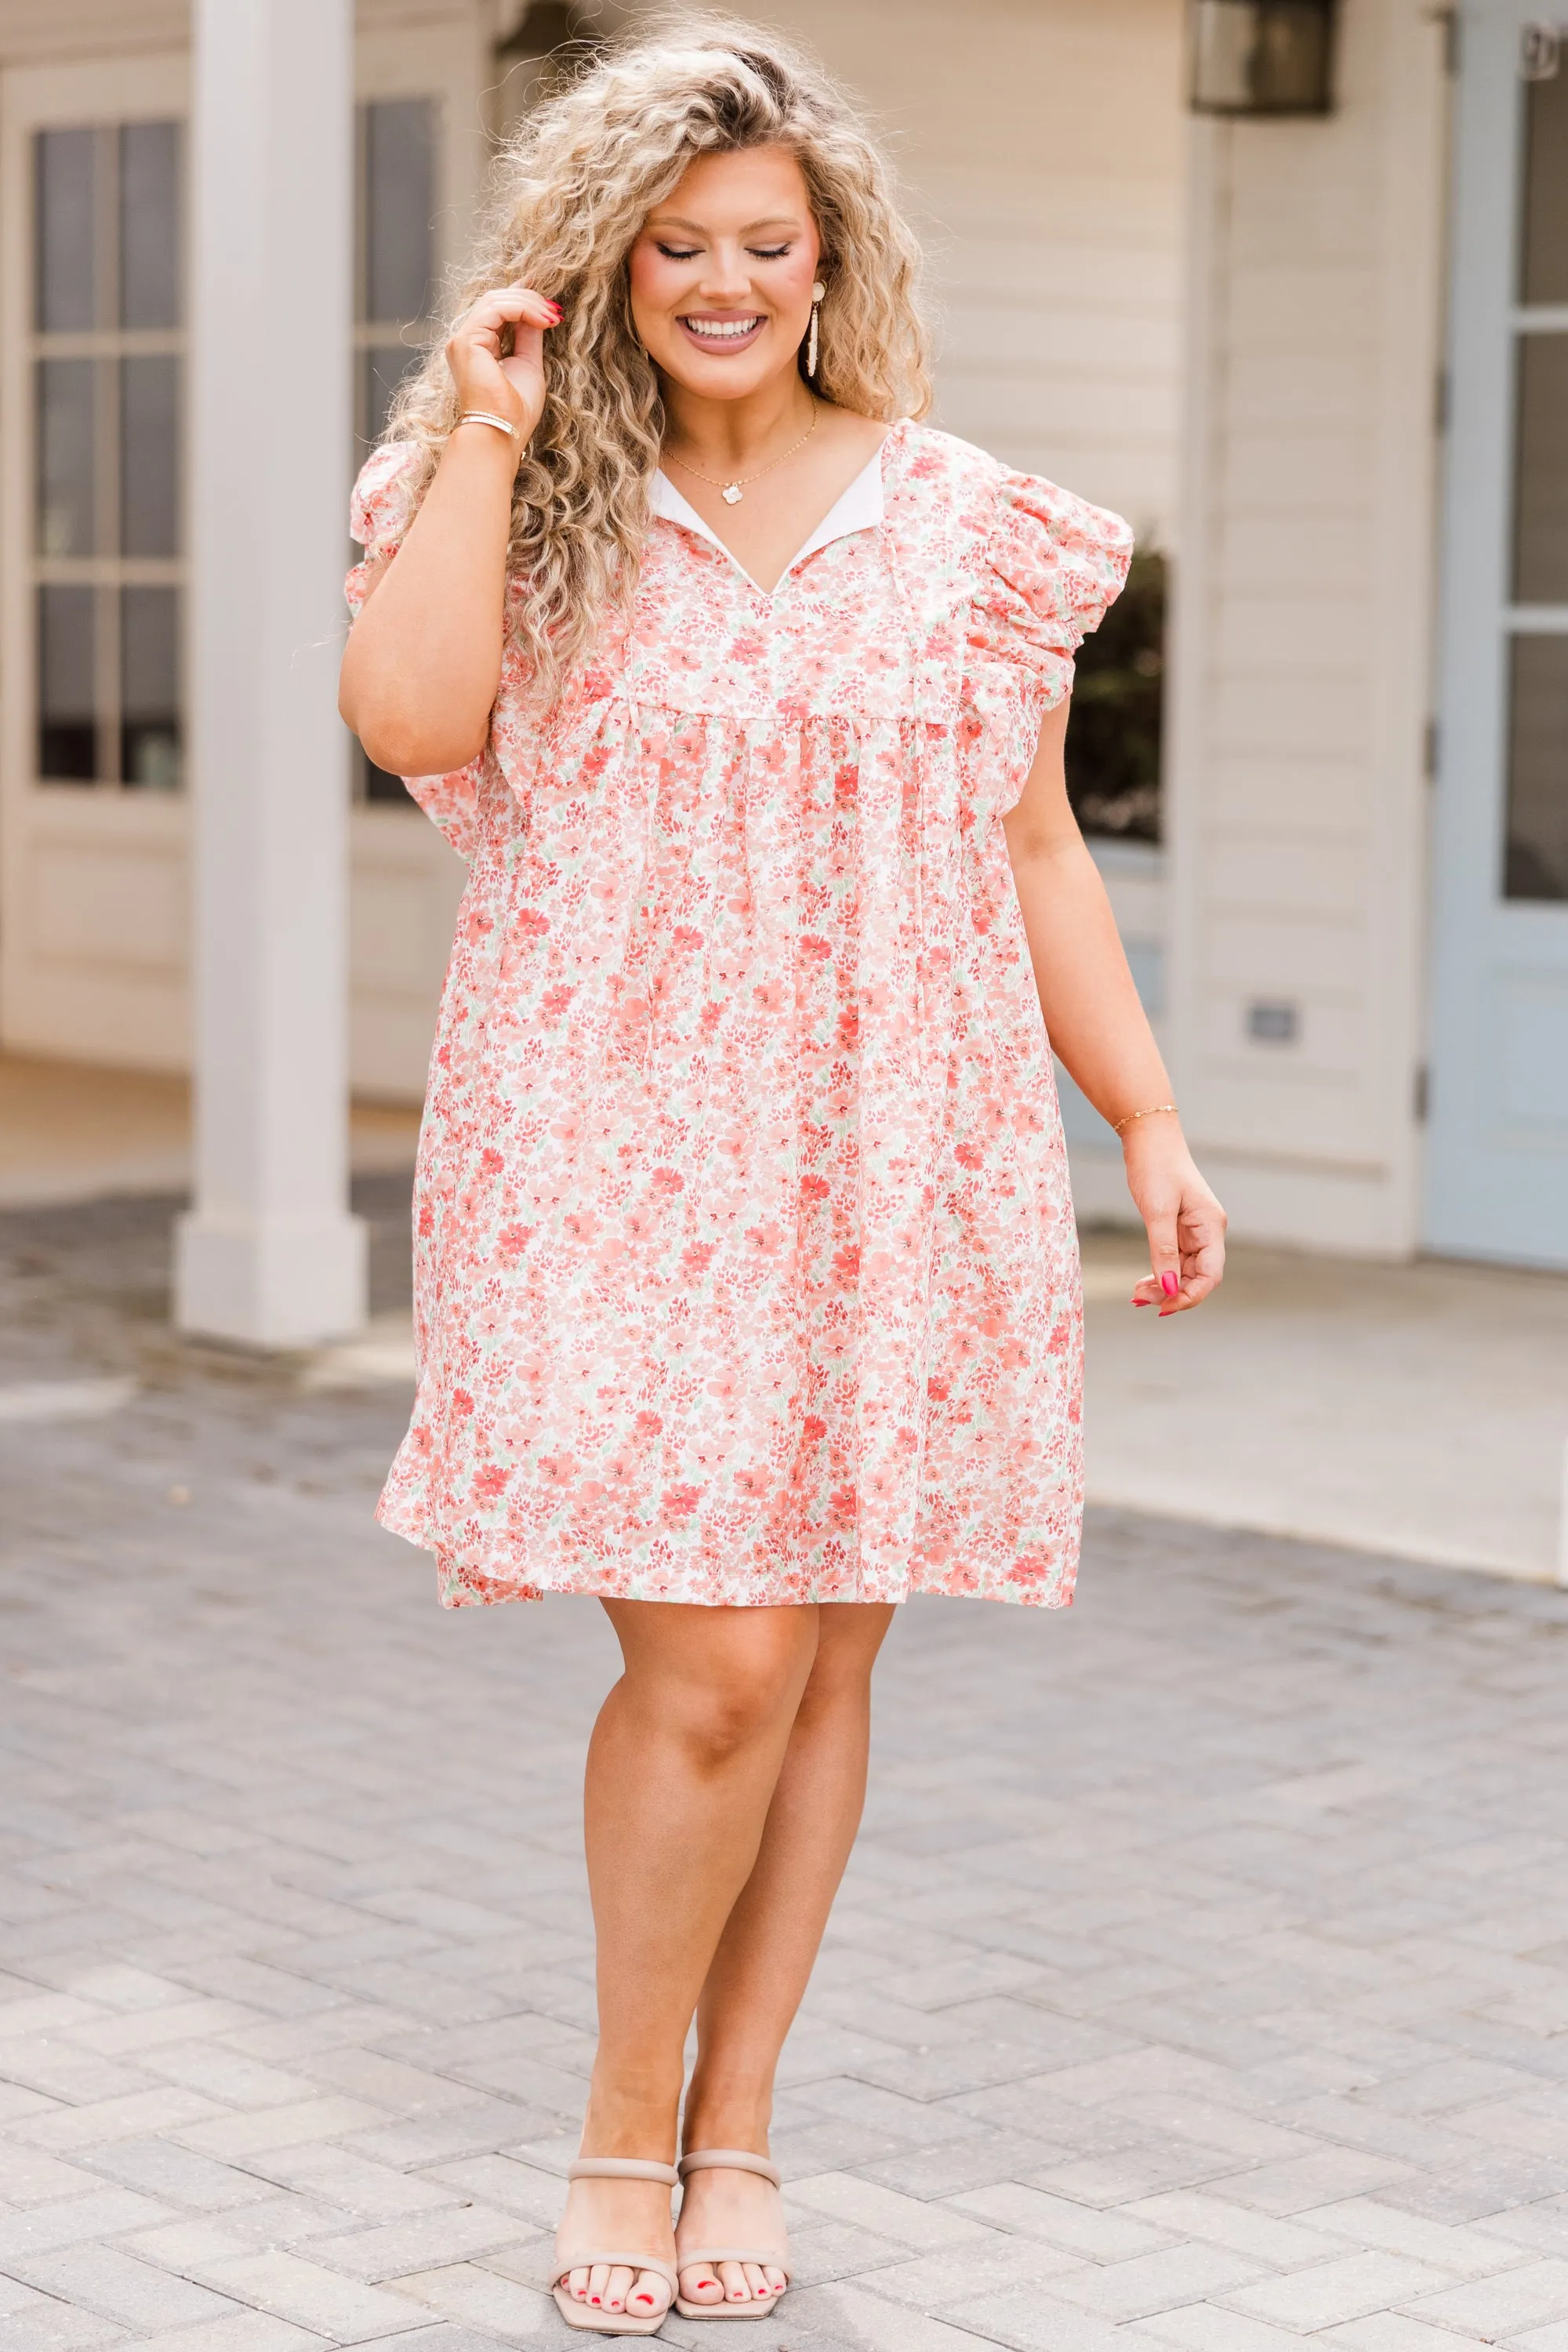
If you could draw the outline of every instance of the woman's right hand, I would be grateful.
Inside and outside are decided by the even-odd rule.
[[[563,314],[559,304],[525,287],[510,287],[484,295],[456,325],[445,351],[457,390],[459,411],[476,409],[504,416],[517,426],[520,455],[540,421],[545,396],[542,358],[542,333],[560,323]],[[502,333],[509,326],[513,331],[513,351],[510,357],[501,357]]]

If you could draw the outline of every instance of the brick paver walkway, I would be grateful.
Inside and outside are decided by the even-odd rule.
[[[1063,1617],[947,1602],[906,1611],[885,1659],[869,1822],[787,2062],[777,2126],[802,2287],[761,2326],[667,2325],[664,2339],[717,2352],[972,2352],[977,2340],[1033,2352],[1283,2352],[1306,2341],[1351,2352],[1568,2351],[1568,1595],[1125,1517],[1092,1525],[1080,1606]],[[591,1953],[576,1828],[578,1761],[612,1652],[591,1604],[442,1615],[426,1562],[368,1524],[368,1504],[400,1417],[395,1395],[301,1395],[289,1367],[259,1371],[161,1340],[158,1226],[125,1209],[97,1218],[0,1220],[9,1270],[0,1382],[121,1373],[148,1385],[102,1420],[0,1423],[5,1558],[0,1910],[0,2336],[6,2351],[151,2344],[163,2352],[283,2352],[328,2341],[433,2352],[571,2342],[539,2288],[591,2053]]]

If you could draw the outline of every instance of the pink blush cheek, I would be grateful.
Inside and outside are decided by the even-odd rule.
[[[683,291],[689,291],[690,269],[669,264],[650,241],[640,240],[633,247],[628,261],[628,289],[633,326],[640,340],[647,343],[650,330],[656,336]]]

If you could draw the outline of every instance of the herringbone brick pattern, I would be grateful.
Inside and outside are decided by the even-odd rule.
[[[1064,1617],[938,1602],[906,1611],[885,1658],[868,1823],[787,2061],[777,2127],[801,2284],[773,2322],[668,2326],[665,2339],[713,2352],[1285,2352],[1306,2342],[1347,2352],[1568,2351],[1568,1595],[1106,1515],[1092,1524],[1080,1605]],[[262,1371],[155,1341],[156,1251],[131,1220],[66,1255],[68,1226],[13,1220],[7,1379],[132,1365],[149,1386],[109,1420],[0,1429],[5,1556],[0,1916],[0,2336],[6,2351],[281,2352],[331,2343],[439,2352],[571,2343],[540,2288],[592,2044],[591,1955],[576,1825],[581,1749],[613,1653],[591,1603],[442,1615],[426,1565],[367,1519],[402,1399],[300,1394],[292,1367]]]

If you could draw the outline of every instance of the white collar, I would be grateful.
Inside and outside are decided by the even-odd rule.
[[[805,560],[837,539],[879,525],[885,520],[881,446],[857,475],[784,569],[773,592],[759,590],[759,593],[776,593],[783,582]],[[655,475],[650,487],[649,504],[653,514],[679,524],[720,548],[744,573],[744,567],[660,468]]]

